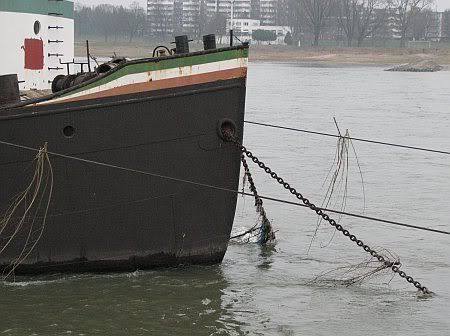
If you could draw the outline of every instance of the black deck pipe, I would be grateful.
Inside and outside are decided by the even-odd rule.
[[[211,50],[216,49],[216,39],[215,34],[209,34],[203,36],[203,40],[204,50]]]
[[[179,36],[175,36],[176,54],[182,54],[189,53],[189,43],[188,36],[186,35],[183,35]]]
[[[18,80],[17,74],[9,74],[0,76],[0,105],[6,105],[18,102],[20,102],[20,96]]]

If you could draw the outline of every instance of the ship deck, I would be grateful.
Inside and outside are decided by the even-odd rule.
[[[42,90],[30,89],[32,90],[28,90],[20,91],[20,93],[21,101],[25,101],[33,99],[42,98],[48,96],[52,94],[52,91],[50,90]]]

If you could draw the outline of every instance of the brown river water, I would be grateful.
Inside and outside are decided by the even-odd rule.
[[[322,223],[312,242],[318,218],[308,209],[265,200],[265,209],[277,232],[277,245],[273,248],[261,248],[255,244],[231,243],[222,265],[106,275],[58,275],[21,279],[13,283],[0,283],[0,335],[359,335],[450,335],[450,240],[448,235],[420,231],[344,216],[339,222],[371,246],[388,250],[399,257],[404,270],[436,293],[430,297],[421,296],[405,280],[386,272],[353,286],[344,285],[336,273],[312,282],[319,274],[365,261],[365,253],[351,241]],[[249,71],[246,120],[336,134],[335,117],[342,133],[348,128],[351,136],[450,151],[450,72],[426,73],[392,73],[383,71],[383,67],[351,66],[315,66],[275,63],[250,63]],[[450,155],[438,154],[358,142],[354,142],[364,185],[353,152],[349,154],[348,185],[346,211],[450,231]],[[244,140],[247,147],[306,197],[320,205],[327,190],[326,180],[336,152],[336,139],[332,138],[246,124]],[[295,201],[293,197],[256,167],[251,166],[259,194]],[[235,233],[252,226],[257,219],[251,198],[239,197],[234,226]],[[341,203],[337,196],[329,206],[338,209]]]

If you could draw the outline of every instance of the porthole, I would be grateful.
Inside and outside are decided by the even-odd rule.
[[[64,126],[63,133],[66,138],[72,138],[74,136],[75,130],[73,126],[66,126],[65,128]]]
[[[34,24],[34,32],[36,35],[39,34],[39,33],[41,29],[41,25],[39,21],[35,21]]]

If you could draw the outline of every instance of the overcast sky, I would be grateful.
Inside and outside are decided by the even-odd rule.
[[[97,5],[103,3],[107,3],[117,5],[121,5],[127,6],[131,4],[132,2],[136,1],[141,4],[141,6],[145,8],[146,6],[146,0],[75,0],[75,2],[80,3],[82,3],[88,5]],[[450,0],[435,0],[435,5],[433,6],[438,8],[437,9],[438,11],[442,11],[446,9],[450,9]]]

